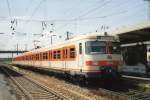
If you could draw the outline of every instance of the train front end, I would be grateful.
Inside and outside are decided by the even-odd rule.
[[[121,73],[121,68],[123,60],[122,57],[120,50],[119,40],[112,36],[98,36],[96,40],[89,40],[85,42],[85,58],[84,56],[85,64],[85,70],[88,70],[88,73],[86,73],[86,77],[93,79],[115,79],[113,78],[117,79],[121,76],[120,71]]]

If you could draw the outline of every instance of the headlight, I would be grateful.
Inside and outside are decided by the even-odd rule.
[[[99,61],[86,61],[86,65],[89,66],[99,66],[99,64],[100,66]]]
[[[100,64],[99,63],[98,61],[94,61],[93,60],[92,65],[96,66]]]

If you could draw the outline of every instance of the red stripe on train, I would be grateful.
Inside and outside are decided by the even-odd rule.
[[[120,61],[116,60],[109,61],[103,60],[99,61],[86,61],[86,65],[89,66],[113,66],[121,64],[120,63]]]

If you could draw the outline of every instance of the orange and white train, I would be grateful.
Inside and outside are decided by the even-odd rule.
[[[43,69],[48,69],[51,71],[68,75],[78,78],[94,79],[109,78],[116,78],[120,77],[121,67],[121,65],[123,61],[122,56],[120,52],[119,39],[113,36],[103,35],[100,36],[100,33],[96,33],[95,35],[81,35],[65,41],[63,43],[57,44],[47,48],[42,48],[38,49],[28,52],[22,54],[14,58],[12,63],[14,64]]]

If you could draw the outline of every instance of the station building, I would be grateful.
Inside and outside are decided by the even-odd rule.
[[[124,74],[125,74],[143,75],[150,76],[150,21],[145,21],[147,22],[144,22],[137,24],[133,26],[126,26],[118,28],[113,31],[110,32],[110,34],[117,34],[119,36],[121,44],[121,49],[124,61],[124,65],[122,70]]]

